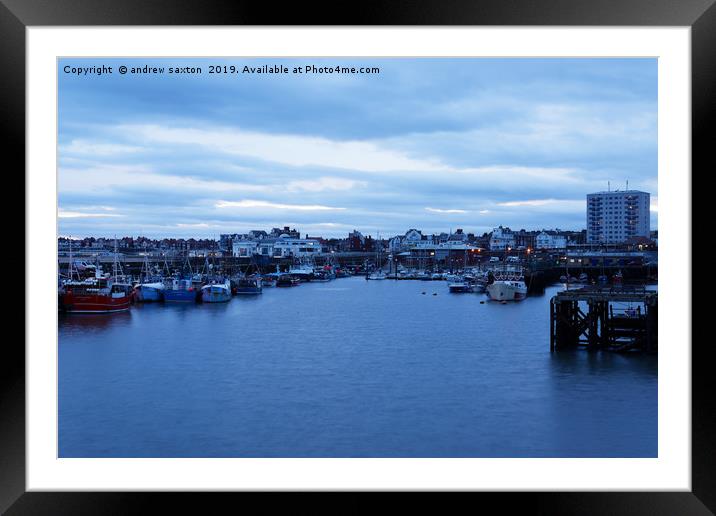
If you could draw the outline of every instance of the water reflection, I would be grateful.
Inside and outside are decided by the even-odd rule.
[[[394,281],[367,282],[357,277],[284,289],[267,289],[259,296],[236,296],[228,303],[187,305],[177,304],[134,306],[129,314],[59,317],[60,456],[196,457],[554,457],[655,456],[657,447],[656,357],[575,351],[549,352],[549,299],[558,290],[550,287],[545,294],[507,305],[486,302],[483,295],[448,293],[444,282]]]

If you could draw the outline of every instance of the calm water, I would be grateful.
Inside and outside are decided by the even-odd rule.
[[[61,457],[651,457],[657,455],[657,357],[576,351],[549,354],[549,302],[558,287],[548,289],[546,295],[507,305],[485,302],[482,294],[448,294],[446,282],[378,281],[349,278],[286,289],[267,289],[258,297],[236,297],[228,304],[180,306],[172,305],[135,306],[126,314],[59,316],[59,452]]]

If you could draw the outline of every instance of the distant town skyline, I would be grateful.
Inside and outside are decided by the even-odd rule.
[[[303,234],[342,238],[355,229],[366,235],[396,236],[414,227],[431,234],[460,229],[482,235],[501,225],[517,230],[560,229],[577,231],[586,228],[586,195],[608,189],[638,189],[651,194],[651,229],[657,228],[657,59],[204,59],[60,59],[59,64],[58,232],[61,236],[140,235],[152,238],[217,238],[222,234],[285,226],[300,227]],[[321,74],[208,74],[208,65],[304,65],[308,62],[320,65],[379,66],[379,75]],[[202,66],[202,75],[76,75],[63,72],[64,67],[98,65]]]

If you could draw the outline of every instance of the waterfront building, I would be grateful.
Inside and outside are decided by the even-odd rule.
[[[567,238],[565,235],[554,232],[543,231],[537,235],[535,239],[535,248],[540,249],[566,249],[567,245]]]
[[[258,254],[257,250],[258,242],[251,240],[237,240],[232,243],[232,255],[235,257],[250,257],[254,255],[254,254]]]
[[[394,237],[388,241],[388,247],[391,252],[397,252],[408,251],[414,249],[421,249],[434,248],[434,238],[431,236],[423,235],[421,231],[416,229],[409,229],[404,235]]]
[[[420,230],[414,229],[409,229],[403,237],[402,239],[403,249],[409,249],[418,247],[427,240]]]
[[[238,234],[220,234],[219,241],[219,248],[223,250],[227,250],[231,248],[233,240],[238,238]]]
[[[455,233],[451,233],[447,239],[448,242],[458,242],[462,243],[467,242],[467,238],[468,236],[463,231],[463,229],[458,228]]]
[[[446,260],[451,257],[461,259],[467,264],[468,257],[467,253],[477,252],[479,248],[466,242],[454,240],[450,240],[447,242],[442,242],[438,244],[433,244],[429,249],[435,253],[434,255],[436,260]]]
[[[518,231],[513,233],[515,240],[515,247],[518,249],[528,249],[526,248],[534,249],[536,246],[536,237],[539,232],[537,231],[528,231],[521,229]]]
[[[348,234],[346,250],[353,252],[362,251],[365,247],[366,240],[362,233],[357,230],[355,230]]]
[[[391,253],[398,253],[403,251],[403,237],[401,234],[390,239],[388,243],[388,248]]]
[[[268,236],[274,238],[278,238],[282,235],[287,235],[292,238],[299,239],[301,238],[300,232],[295,229],[290,229],[289,226],[285,226],[282,228],[273,228],[270,234],[266,235],[266,233],[262,231],[264,237]]]
[[[587,244],[612,243],[623,243],[633,237],[643,236],[648,238],[650,234],[650,193],[633,190],[618,191],[619,190],[593,193],[587,195]]]
[[[261,240],[266,238],[269,236],[266,231],[262,230],[250,230],[246,236],[246,238],[247,238],[251,240]],[[279,235],[274,235],[277,236]]]
[[[303,258],[322,255],[323,249],[320,241],[315,239],[306,239],[294,238],[286,234],[282,234],[277,238],[263,238],[256,240],[240,240],[233,242],[232,254],[236,257],[246,257],[258,256],[278,258],[286,258],[290,257]]]
[[[496,251],[494,250],[500,251],[515,247],[515,238],[514,234],[510,229],[499,226],[498,228],[494,228],[489,242],[490,250]]]
[[[318,256],[322,254],[322,246],[320,240],[294,238],[287,235],[282,235],[273,243],[273,257],[295,257],[300,258]]]

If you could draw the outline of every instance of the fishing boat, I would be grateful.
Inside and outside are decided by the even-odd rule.
[[[432,280],[432,278],[431,273],[425,271],[421,271],[415,274],[415,278],[424,281],[428,281]]]
[[[378,269],[378,270],[370,274],[366,277],[366,279],[371,280],[385,280],[387,277],[385,273],[382,269]]]
[[[261,286],[263,287],[267,287],[271,288],[276,286],[277,280],[277,276],[272,274],[268,274],[261,276]]]
[[[474,290],[473,283],[467,280],[463,279],[459,281],[454,281],[448,284],[449,292],[454,293],[472,293]]]
[[[153,282],[151,283],[141,283],[134,286],[134,299],[138,302],[158,302],[163,301],[165,286],[163,282]]]
[[[313,282],[328,282],[332,279],[327,271],[323,270],[319,270],[314,272],[314,277],[310,280]]]
[[[485,293],[486,291],[487,284],[485,280],[478,279],[478,280],[474,282],[472,286],[473,288],[473,293]]]
[[[134,300],[138,302],[159,302],[163,300],[163,294],[165,287],[161,277],[153,272],[149,264],[148,258],[146,256],[140,276],[140,281],[134,287],[133,292]]]
[[[300,279],[296,278],[289,274],[282,274],[277,278],[276,285],[278,287],[291,287],[300,285]]]
[[[212,282],[201,287],[201,300],[205,303],[213,303],[228,302],[231,298],[231,289],[230,282],[227,278],[224,282]]]
[[[167,280],[163,294],[165,302],[178,302],[187,303],[196,302],[200,291],[196,288],[191,278],[175,277]]]
[[[376,252],[375,263],[375,270],[371,273],[366,276],[366,280],[383,280],[388,279],[382,267],[382,242],[380,238],[380,233],[378,233],[375,243]]]
[[[122,285],[115,284],[112,279],[101,274],[101,269],[98,269],[94,278],[88,278],[84,280],[70,280],[63,283],[59,295],[59,309],[64,312],[79,313],[108,313],[125,311],[129,309],[131,300],[130,296]]]
[[[307,263],[300,263],[289,268],[288,273],[295,278],[302,281],[311,281],[314,277],[314,267]]]
[[[248,276],[237,279],[235,293],[238,295],[253,295],[262,293],[262,286],[263,280],[258,276]]]
[[[523,275],[511,274],[498,274],[494,278],[492,282],[487,285],[486,289],[487,295],[491,300],[500,301],[519,301],[525,299],[527,295],[527,288]]]

